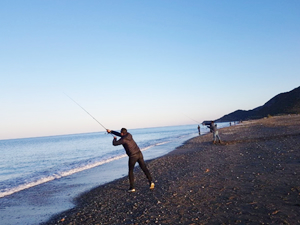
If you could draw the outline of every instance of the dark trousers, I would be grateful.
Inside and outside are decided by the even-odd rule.
[[[143,158],[143,156],[141,152],[138,153],[133,155],[129,157],[129,163],[128,161],[129,171],[129,175],[130,189],[133,189],[134,187],[134,176],[133,172],[136,162],[138,162],[140,167],[143,171],[147,178],[150,184],[152,182],[152,178],[148,169],[147,168]]]

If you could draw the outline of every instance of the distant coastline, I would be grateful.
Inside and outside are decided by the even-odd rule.
[[[222,117],[216,120],[216,122],[220,122],[241,121],[247,120],[260,119],[266,117],[283,115],[294,114],[300,114],[300,85],[299,87],[285,93],[278,94],[263,105],[251,110],[237,110]]]

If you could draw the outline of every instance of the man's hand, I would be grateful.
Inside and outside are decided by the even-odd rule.
[[[106,129],[107,133],[111,133],[111,130],[107,129],[107,131]]]

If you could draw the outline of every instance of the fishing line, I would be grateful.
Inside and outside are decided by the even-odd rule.
[[[200,124],[202,123],[200,122],[195,120],[188,116],[184,114],[182,115],[184,115],[190,119]]]
[[[105,126],[102,124],[94,117],[85,109],[78,103],[68,95],[65,93],[63,93],[75,103],[82,109],[90,116],[99,124],[106,130],[107,130]]]

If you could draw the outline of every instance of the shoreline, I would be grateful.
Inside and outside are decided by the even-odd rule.
[[[213,145],[211,134],[196,137],[187,141],[181,146],[164,156],[146,162],[155,182],[156,186],[154,190],[150,191],[145,177],[138,167],[135,169],[136,193],[127,193],[128,185],[128,178],[124,177],[93,189],[75,199],[76,204],[74,208],[54,216],[47,222],[42,224],[176,224],[217,224],[221,223],[230,224],[260,224],[264,223],[277,224],[295,224],[300,223],[300,160],[300,115],[283,116],[244,122],[240,125],[219,129],[220,135],[223,143]]]
[[[127,176],[127,169],[128,160],[125,154],[124,158],[120,158],[101,165],[66,176],[31,187],[0,198],[0,217],[4,224],[8,225],[27,224],[39,224],[48,221],[51,217],[74,207],[74,199],[81,194],[101,185],[103,185],[117,179]],[[150,160],[166,154],[173,150],[187,140],[193,137],[197,136],[196,132],[192,132],[181,136],[178,138],[171,137],[172,141],[150,145],[149,148],[142,148],[145,160]],[[155,134],[161,132],[159,129],[149,130],[149,131]],[[109,147],[114,148],[109,140],[109,142],[103,142]],[[179,126],[174,126],[171,130],[175,129],[176,132]],[[188,129],[195,126],[187,126],[184,127]],[[121,147],[121,152],[124,152],[123,148]],[[165,135],[163,130],[161,135]]]

